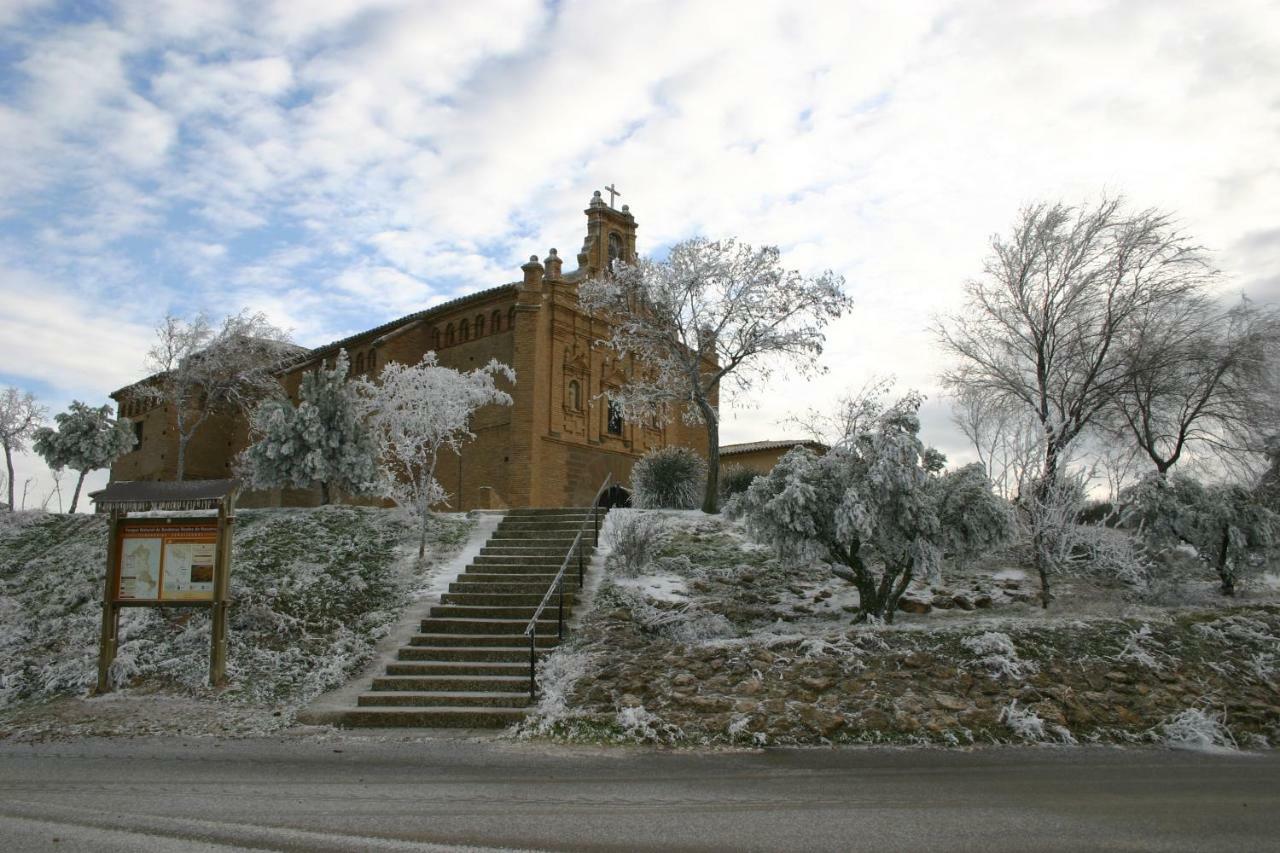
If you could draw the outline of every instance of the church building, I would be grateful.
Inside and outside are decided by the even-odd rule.
[[[437,467],[437,479],[451,496],[449,509],[578,506],[588,503],[607,474],[625,486],[633,463],[650,449],[679,444],[706,454],[706,431],[700,426],[629,421],[609,396],[625,382],[635,365],[593,345],[609,335],[606,323],[579,310],[576,285],[609,270],[613,260],[635,260],[637,223],[625,204],[618,211],[596,191],[586,211],[587,233],[574,270],[565,273],[556,248],[541,261],[535,256],[521,267],[521,279],[474,293],[299,354],[280,370],[280,382],[296,402],[301,376],[321,364],[332,364],[339,350],[347,350],[353,374],[373,376],[387,363],[416,364],[427,350],[437,352],[440,365],[466,372],[496,359],[515,368],[516,385],[499,382],[514,398],[511,406],[487,406],[476,414],[471,428],[477,437],[458,455],[445,454]],[[141,443],[112,466],[111,481],[175,479],[177,439],[171,410],[136,401],[125,387],[110,395],[119,405],[120,416],[134,421]],[[212,479],[233,476],[237,455],[249,445],[247,415],[230,411],[210,418],[196,433],[187,448],[186,479]],[[319,502],[319,488],[312,490],[278,490],[242,495],[243,506],[313,505]]]

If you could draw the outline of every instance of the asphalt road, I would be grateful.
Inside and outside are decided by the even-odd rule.
[[[857,750],[771,750],[763,752],[672,753],[643,750],[596,750],[468,740],[272,740],[153,739],[83,741],[34,745],[0,743],[0,850],[197,851],[240,849],[375,851],[465,849],[674,850],[1280,850],[1280,753],[1222,755],[1121,749]]]

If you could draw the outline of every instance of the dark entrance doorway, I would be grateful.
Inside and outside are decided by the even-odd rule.
[[[618,485],[613,485],[602,494],[596,506],[608,509],[617,508],[627,508],[631,507],[631,493],[625,488]]]

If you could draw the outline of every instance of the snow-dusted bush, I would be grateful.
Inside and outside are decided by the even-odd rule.
[[[1012,510],[1008,502],[995,495],[983,464],[973,463],[941,475],[931,482],[931,488],[935,495],[936,509],[942,529],[944,548],[947,556],[961,564],[1004,543],[1011,535],[1014,529]]]
[[[1223,595],[1233,595],[1245,572],[1256,558],[1275,544],[1280,531],[1280,516],[1260,503],[1256,495],[1243,487],[1230,485],[1205,486],[1190,477],[1176,474],[1166,478],[1152,473],[1126,492],[1121,524],[1136,531],[1153,550],[1167,550],[1182,544],[1190,545],[1218,574]]]
[[[1238,750],[1238,744],[1220,716],[1210,714],[1200,708],[1189,708],[1165,720],[1150,733],[1157,739],[1172,748],[1205,751]]]
[[[1019,708],[1016,698],[1001,711],[999,720],[1007,726],[1015,735],[1024,740],[1031,741],[1040,741],[1045,739],[1046,735],[1044,722],[1033,709]]]
[[[538,660],[537,671],[538,703],[518,729],[521,737],[548,734],[559,724],[572,719],[578,715],[570,708],[569,701],[574,685],[591,670],[595,658],[591,654],[562,647]]]
[[[700,492],[706,477],[706,461],[697,453],[688,447],[670,446],[652,450],[636,462],[631,472],[632,502],[636,508],[690,509],[697,507],[701,496]]]
[[[794,448],[779,461],[768,475],[760,476],[739,500],[748,529],[756,538],[775,547],[783,558],[820,548],[834,565],[834,573],[856,585],[860,604],[855,620],[860,622],[872,617],[892,622],[899,600],[915,576],[933,572],[948,542],[963,541],[965,536],[949,527],[969,520],[964,506],[950,506],[945,525],[938,513],[938,497],[932,474],[940,467],[941,455],[925,447],[919,438],[919,395],[909,394],[890,408],[870,410],[846,419],[853,430],[821,457],[804,448]]]
[[[615,720],[625,738],[643,743],[673,743],[684,737],[683,731],[678,727],[665,721],[642,706],[622,708],[617,714]]]
[[[994,677],[1021,678],[1038,670],[1038,666],[1034,662],[1021,659],[1011,638],[1002,632],[987,632],[977,636],[964,638],[962,644],[980,658],[977,661],[978,666]]]
[[[602,543],[611,549],[608,560],[611,568],[618,573],[627,576],[636,576],[652,561],[667,540],[667,529],[662,517],[649,511],[620,508],[611,511],[606,517],[600,533]]]

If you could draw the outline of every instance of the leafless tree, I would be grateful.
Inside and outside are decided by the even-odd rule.
[[[1143,312],[1127,346],[1130,368],[1110,407],[1111,420],[1117,431],[1134,442],[1162,477],[1189,451],[1200,445],[1218,453],[1250,453],[1263,457],[1266,437],[1276,434],[1280,421],[1272,375],[1280,345],[1280,314],[1245,300],[1226,311],[1219,310],[1207,295],[1191,292],[1158,309]]]
[[[156,331],[157,342],[148,353],[147,366],[154,374],[129,390],[129,395],[167,406],[172,410],[177,437],[177,480],[184,480],[187,448],[194,434],[212,415],[222,412],[244,411],[265,398],[283,393],[274,371],[285,358],[302,350],[289,342],[287,333],[269,323],[265,315],[242,312],[228,316],[216,330],[202,313],[189,321],[168,315]]]
[[[952,420],[972,444],[994,487],[1004,498],[1012,500],[1020,495],[1035,478],[1043,452],[1043,437],[1037,421],[1025,408],[972,388],[961,389],[954,399]]]
[[[637,367],[615,399],[628,417],[669,422],[678,414],[687,423],[706,425],[709,459],[703,510],[710,513],[718,510],[719,448],[719,415],[716,402],[723,383],[744,391],[768,377],[780,359],[789,361],[798,374],[823,371],[817,360],[825,342],[824,327],[851,307],[852,301],[843,291],[844,278],[829,272],[811,278],[783,268],[777,247],[756,248],[734,240],[712,241],[698,238],[674,245],[665,261],[643,259],[634,265],[617,264],[612,274],[580,285],[579,300],[585,309],[609,318],[612,335],[602,343],[621,357],[632,357]]]
[[[23,450],[46,414],[45,408],[37,404],[32,392],[23,392],[13,386],[0,391],[0,446],[4,451],[7,473],[9,511],[15,509],[15,484],[12,454]],[[25,506],[25,489],[22,502]]]
[[[1200,249],[1175,228],[1169,215],[1150,210],[1129,214],[1118,199],[1105,199],[1095,205],[1078,209],[1060,204],[1037,204],[1022,211],[1010,235],[994,237],[983,277],[967,283],[967,303],[963,312],[936,322],[936,332],[944,349],[957,359],[957,366],[944,374],[944,380],[955,393],[968,390],[1019,405],[1032,413],[1043,435],[1041,463],[1032,505],[1043,504],[1051,495],[1070,446],[1096,420],[1130,378],[1131,366],[1125,346],[1145,318],[1165,309],[1161,308],[1200,290],[1213,275]],[[1044,607],[1051,599],[1049,576],[1052,557],[1043,546],[1039,528],[1033,523],[1033,547]]]

